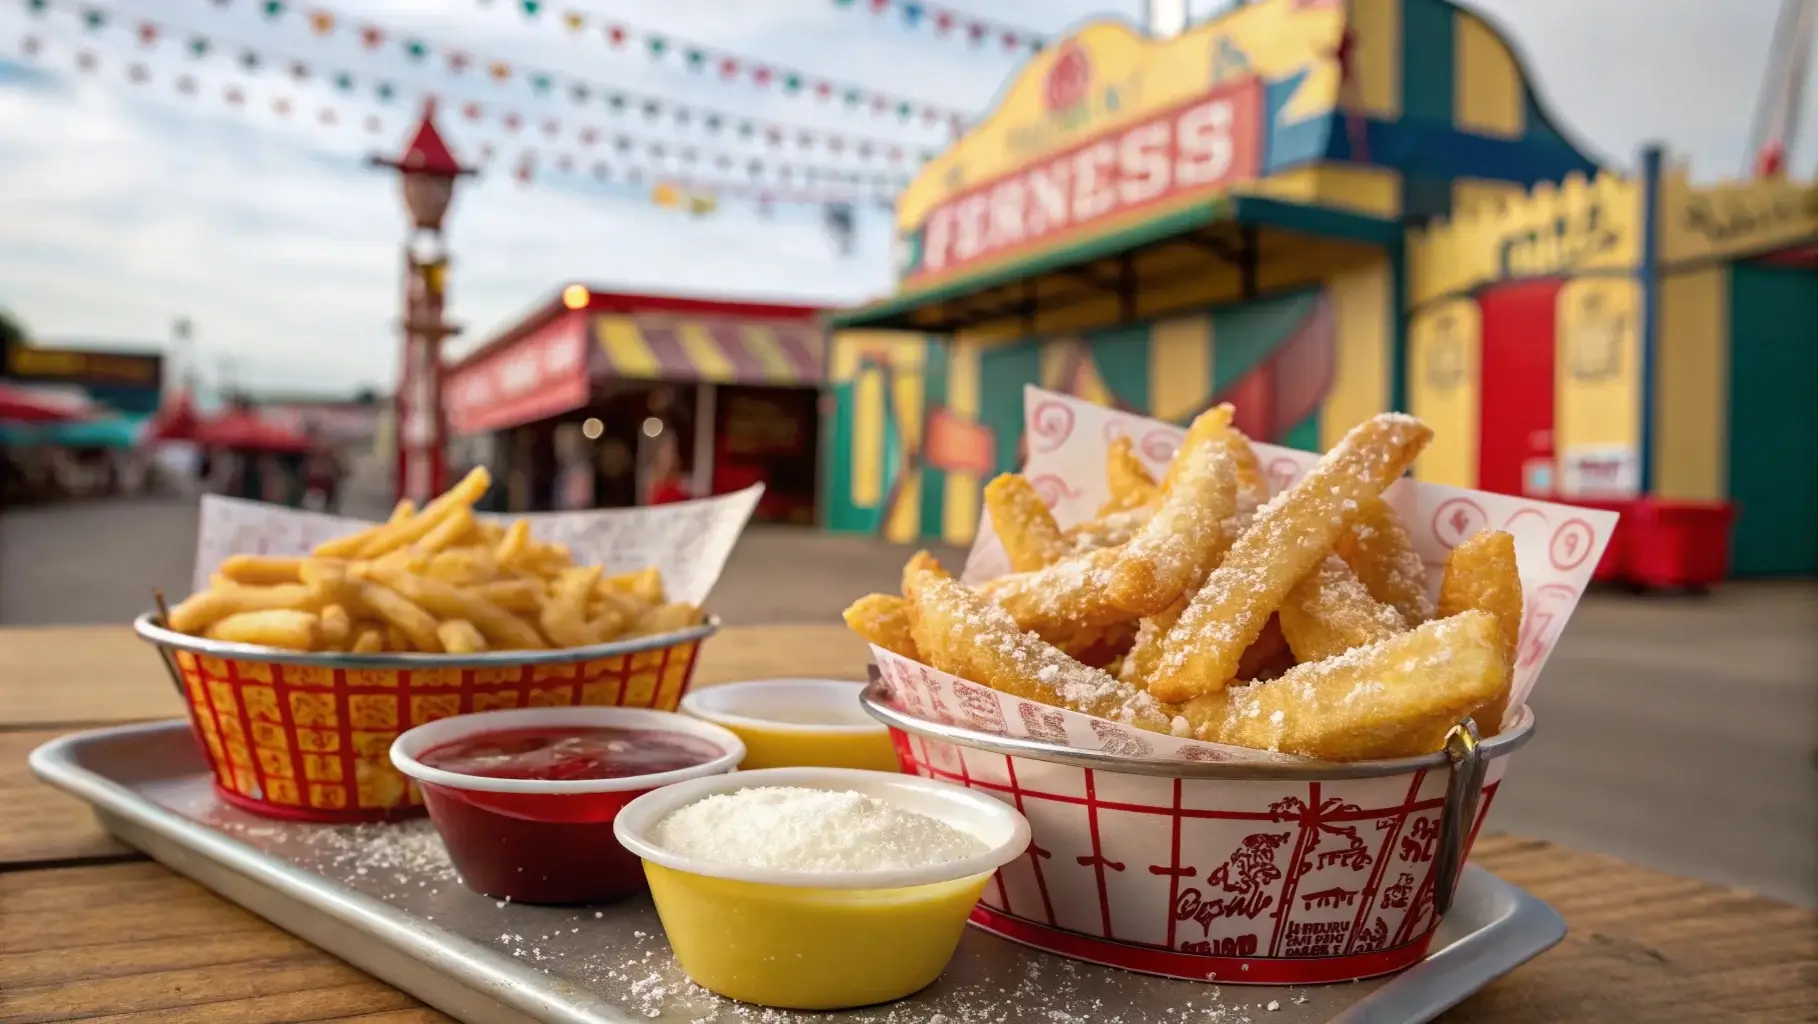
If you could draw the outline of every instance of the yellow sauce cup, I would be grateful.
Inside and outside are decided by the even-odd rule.
[[[748,751],[740,767],[747,770],[805,766],[839,767],[894,772],[900,768],[887,728],[864,712],[859,701],[863,683],[815,679],[776,679],[705,686],[684,696],[679,711],[723,727],[739,736]]]
[[[680,967],[694,982],[722,996],[764,1006],[803,1010],[834,1010],[886,1002],[907,996],[934,982],[952,957],[969,915],[993,871],[1024,853],[1030,838],[1028,821],[1011,807],[988,796],[916,776],[848,769],[780,768],[691,780],[640,796],[620,811],[614,827],[621,844],[642,858],[658,914]],[[855,872],[791,871],[711,863],[673,853],[650,842],[649,833],[670,812],[714,794],[774,785],[858,792],[940,820],[979,839],[986,851],[972,857],[926,868]]]

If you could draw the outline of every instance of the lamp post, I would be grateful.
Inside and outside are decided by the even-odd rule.
[[[369,164],[397,171],[410,224],[404,248],[404,298],[402,367],[394,402],[397,455],[395,479],[397,498],[414,500],[419,507],[444,489],[446,428],[441,403],[441,342],[460,330],[442,319],[448,261],[442,233],[442,223],[452,200],[456,179],[477,173],[456,160],[434,124],[434,98],[426,101],[421,119],[405,151],[398,158],[372,157]]]

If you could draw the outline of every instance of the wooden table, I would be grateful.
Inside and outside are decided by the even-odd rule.
[[[258,919],[110,839],[79,803],[35,781],[23,763],[32,747],[74,728],[179,716],[183,709],[155,656],[124,628],[0,629],[0,1023],[99,1019],[126,1024],[181,1021],[207,1024],[347,1020],[370,1024],[447,1021],[444,1015]],[[1446,1016],[1447,1022],[1633,1021],[1818,1021],[1818,915],[1758,896],[1663,874],[1534,840],[1486,835],[1477,844],[1474,861],[1551,902],[1566,918],[1572,932],[1560,947],[1493,985]],[[841,626],[730,628],[704,648],[698,678],[706,683],[781,675],[862,678],[866,652]]]

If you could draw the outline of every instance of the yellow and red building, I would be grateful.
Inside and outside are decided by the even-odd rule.
[[[901,288],[891,299],[838,314],[827,367],[822,519],[829,527],[966,544],[976,528],[983,482],[1021,464],[1022,386],[1033,383],[1174,421],[1229,399],[1255,438],[1320,449],[1369,413],[1399,407],[1432,419],[1442,435],[1416,468],[1423,479],[1628,508],[1636,522],[1721,522],[1729,501],[1741,510],[1734,567],[1745,573],[1818,571],[1818,413],[1812,401],[1818,346],[1818,190],[1781,180],[1700,190],[1651,152],[1630,178],[1599,169],[1548,117],[1508,40],[1481,16],[1442,0],[1260,0],[1168,40],[1152,40],[1119,23],[1093,24],[1035,57],[1005,89],[997,109],[922,172],[898,201]]]

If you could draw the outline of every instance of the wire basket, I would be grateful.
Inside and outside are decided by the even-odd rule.
[[[382,821],[414,813],[422,807],[420,793],[389,761],[389,747],[399,734],[417,725],[459,714],[507,708],[562,706],[622,706],[674,711],[691,682],[701,642],[719,629],[716,617],[681,632],[564,650],[487,652],[474,655],[306,653],[215,641],[169,630],[155,613],[136,618],[134,631],[157,648],[186,705],[221,799],[253,813],[282,819],[328,822]]]

